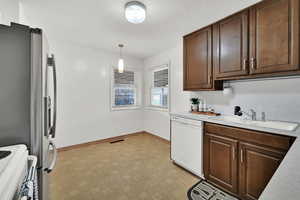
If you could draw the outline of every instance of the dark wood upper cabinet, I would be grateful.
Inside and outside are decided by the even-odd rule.
[[[273,148],[264,147],[242,142],[240,145],[241,160],[240,161],[240,177],[239,181],[240,195],[244,200],[257,200],[261,194],[275,172],[282,160],[285,154],[285,152],[277,150]]]
[[[234,15],[221,21],[213,26],[213,48],[214,64],[215,74],[216,78],[222,78],[235,76],[248,75],[248,18],[249,14],[248,10],[239,13]]]
[[[299,0],[263,0],[263,1],[241,11],[217,22],[212,25],[199,30],[184,37],[184,90],[209,90],[222,89],[222,80],[230,80],[249,79],[265,77],[300,75],[299,37],[300,33],[299,29],[300,17],[299,13],[300,9],[300,5]]]
[[[236,154],[237,154],[238,141],[233,139],[216,135],[209,133],[207,133],[205,137],[205,144],[208,151],[206,151],[207,155],[204,162],[207,163],[204,168],[205,177],[209,180],[215,183],[229,191],[233,193],[237,193],[237,183],[238,179],[237,174],[237,164],[236,160],[237,158]]]
[[[184,40],[184,52],[185,56],[184,63],[185,68],[184,69],[184,89],[187,90],[210,89],[212,88],[212,50],[211,52],[212,46],[212,30],[211,26],[206,28],[185,37]]]
[[[294,70],[299,70],[299,0],[267,0],[250,8],[250,74],[259,74],[280,72],[284,72]]]

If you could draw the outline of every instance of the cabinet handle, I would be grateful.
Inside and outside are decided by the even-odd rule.
[[[251,58],[250,61],[250,65],[252,69],[255,69],[256,65],[256,59],[255,58]]]
[[[211,85],[212,81],[212,76],[210,74],[209,79],[210,80],[208,80]]]
[[[241,154],[241,163],[243,163],[243,152],[242,148],[240,152]]]
[[[235,147],[233,147],[232,150],[232,155],[234,161],[235,159]]]
[[[247,59],[243,59],[243,70],[246,70],[247,62],[248,62]]]

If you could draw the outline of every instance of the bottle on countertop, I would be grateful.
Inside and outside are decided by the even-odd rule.
[[[202,105],[202,110],[203,112],[207,112],[207,105],[204,99]]]

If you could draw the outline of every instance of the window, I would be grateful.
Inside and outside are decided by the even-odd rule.
[[[123,73],[119,73],[118,70],[113,70],[112,92],[112,108],[118,109],[119,108],[124,108],[133,107],[137,106],[137,100],[136,73],[133,71],[124,71]]]
[[[169,86],[168,73],[168,68],[160,68],[162,69],[154,70],[153,72],[152,79],[153,81],[151,91],[151,106],[155,107],[159,107],[167,109],[168,107],[168,95],[169,91],[168,84]]]

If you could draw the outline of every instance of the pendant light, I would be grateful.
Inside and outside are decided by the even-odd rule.
[[[123,73],[124,71],[124,60],[122,56],[122,48],[125,46],[123,44],[119,44],[118,46],[120,49],[120,56],[118,62],[118,71],[119,73]]]

